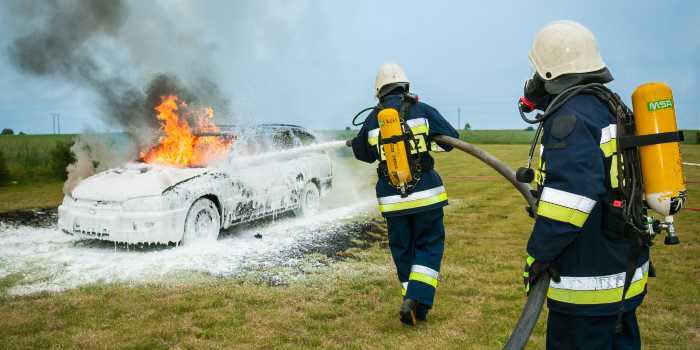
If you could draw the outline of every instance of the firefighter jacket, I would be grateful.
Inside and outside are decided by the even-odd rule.
[[[621,209],[615,207],[614,190],[617,186],[617,162],[621,161],[616,152],[616,119],[603,102],[593,95],[582,94],[572,98],[544,122],[540,161],[535,178],[539,189],[538,214],[527,248],[529,261],[536,260],[551,264],[562,275],[559,284],[552,281],[548,293],[548,305],[551,310],[574,315],[597,316],[616,314],[619,310],[628,262],[632,245],[615,223],[621,216]],[[638,306],[644,298],[649,270],[649,247],[643,247],[635,262],[636,268],[624,305],[624,311],[632,310]]]
[[[447,205],[447,195],[441,179],[437,172],[430,167],[422,172],[420,179],[408,196],[402,197],[399,191],[390,184],[388,178],[380,175],[376,185],[376,194],[380,211],[384,217],[412,214],[442,207]],[[432,159],[428,151],[444,150],[448,152],[452,148],[447,145],[438,146],[431,138],[436,135],[445,135],[457,138],[458,133],[440,114],[437,110],[425,103],[418,102],[411,105],[405,118],[407,124],[418,141],[416,145],[411,142],[411,152],[420,152],[422,160],[432,164]],[[359,160],[370,163],[377,161],[385,161],[379,142],[380,132],[377,116],[378,109],[369,114],[357,136],[352,143],[353,155]],[[388,95],[383,98],[380,105],[386,108],[393,108],[399,110],[402,103],[402,95]]]

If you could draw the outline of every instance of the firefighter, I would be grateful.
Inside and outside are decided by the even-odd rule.
[[[587,350],[640,349],[640,335],[635,311],[644,298],[650,269],[648,246],[631,244],[620,221],[622,213],[616,191],[618,187],[618,155],[616,149],[616,118],[604,101],[591,94],[577,94],[567,100],[543,121],[540,160],[535,176],[538,196],[537,217],[528,243],[524,277],[526,290],[547,270],[553,278],[548,293],[547,349],[583,349]],[[546,111],[556,96],[574,90],[569,88],[591,83],[606,84],[614,79],[601,58],[593,33],[581,24],[571,21],[556,21],[546,26],[535,36],[529,57],[535,72],[526,84],[524,102],[531,109]],[[633,277],[626,283],[627,271],[632,271]]]
[[[437,134],[458,137],[458,133],[440,114],[435,108],[418,101],[416,96],[409,93],[409,81],[399,64],[384,64],[380,68],[375,81],[375,95],[379,102],[378,106],[369,114],[357,136],[348,143],[357,159],[368,163],[379,162],[376,192],[380,211],[387,221],[390,250],[396,267],[403,300],[399,313],[401,322],[408,325],[416,325],[416,320],[427,321],[427,313],[432,308],[444,247],[443,207],[448,204],[447,195],[440,176],[433,168],[434,161],[429,152],[441,149],[431,138]],[[417,155],[420,160],[413,169],[419,169],[413,176],[415,183],[405,194],[390,184],[387,174],[387,162],[381,145],[383,141],[377,114],[386,107],[404,111],[400,117],[416,141],[408,142],[411,156]],[[441,150],[450,151],[450,146],[442,145]]]

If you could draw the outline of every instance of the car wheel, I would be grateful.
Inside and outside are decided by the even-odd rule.
[[[206,198],[201,198],[193,203],[188,212],[185,223],[183,238],[183,244],[189,244],[200,241],[215,241],[218,237],[220,229],[220,215],[217,207],[214,202]]]
[[[313,183],[309,181],[304,187],[300,194],[299,201],[299,207],[293,211],[296,216],[301,216],[305,215],[318,213],[320,206],[320,193],[318,187]]]

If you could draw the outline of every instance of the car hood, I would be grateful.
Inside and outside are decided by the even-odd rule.
[[[122,167],[108,170],[84,179],[71,193],[72,197],[76,199],[103,201],[124,201],[132,198],[139,197],[160,195],[167,188],[180,182],[204,173],[209,170],[205,168],[176,168],[158,165],[139,163],[129,163]]]

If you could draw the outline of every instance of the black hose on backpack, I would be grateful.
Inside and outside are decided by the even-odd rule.
[[[520,317],[513,330],[511,335],[504,348],[506,350],[522,350],[527,343],[535,327],[545,301],[550,281],[549,273],[544,272],[536,282],[531,286],[526,303]],[[449,145],[477,158],[491,167],[508,180],[521,194],[528,204],[532,209],[532,213],[536,214],[536,201],[531,192],[528,184],[517,181],[514,171],[504,163],[485,151],[467,142],[451,137],[443,135],[439,135],[432,138],[439,143]]]

